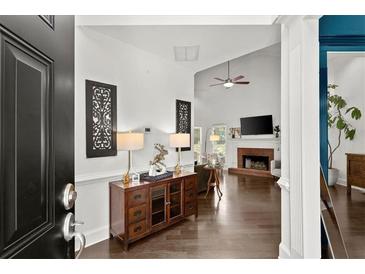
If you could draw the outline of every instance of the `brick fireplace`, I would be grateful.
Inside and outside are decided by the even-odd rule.
[[[274,158],[274,149],[264,148],[237,148],[237,168],[229,168],[229,172],[239,174],[258,176],[268,177],[272,177],[270,171],[270,163]]]

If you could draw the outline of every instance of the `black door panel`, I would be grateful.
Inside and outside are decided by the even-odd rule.
[[[34,237],[53,226],[53,212],[54,200],[52,196],[54,181],[50,175],[54,173],[50,161],[50,151],[52,140],[49,129],[51,126],[50,111],[52,104],[51,80],[52,62],[30,47],[13,39],[6,33],[0,34],[1,42],[4,78],[2,80],[3,87],[2,98],[3,113],[2,118],[2,142],[5,144],[1,152],[4,160],[2,182],[4,186],[4,209],[6,213],[4,221],[4,251],[11,249],[18,249],[18,245],[31,241]]]
[[[73,258],[74,241],[67,242],[63,239],[62,226],[66,213],[74,210],[66,211],[62,204],[62,196],[66,183],[74,181],[73,143],[74,123],[74,16],[53,16],[54,29],[44,22],[44,18],[37,16],[0,16],[0,156],[0,251],[1,257],[37,258]]]

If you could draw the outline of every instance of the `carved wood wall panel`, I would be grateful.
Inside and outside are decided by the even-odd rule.
[[[191,134],[191,107],[191,102],[180,100],[176,100],[176,133],[187,133]],[[190,146],[186,148],[182,148],[181,150],[184,151],[190,151],[191,147],[191,135],[190,136]]]
[[[96,157],[113,156],[117,154],[116,140],[117,124],[116,92],[117,87],[113,85],[87,80],[86,81],[86,130],[87,152],[87,158]]]

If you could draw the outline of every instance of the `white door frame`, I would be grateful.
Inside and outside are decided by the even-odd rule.
[[[320,258],[321,253],[320,232],[320,195],[319,172],[320,168],[319,153],[319,37],[318,29],[319,16],[280,16],[277,21],[281,26],[281,143],[282,176],[278,182],[281,188],[281,242],[279,248],[279,258]]]

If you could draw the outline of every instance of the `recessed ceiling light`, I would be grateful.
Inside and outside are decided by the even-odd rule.
[[[199,50],[200,46],[198,45],[196,46],[174,46],[174,49],[175,61],[181,62],[182,61],[197,61],[199,57]]]

